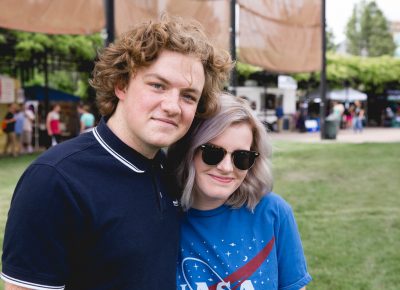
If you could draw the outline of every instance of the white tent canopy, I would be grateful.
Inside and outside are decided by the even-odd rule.
[[[351,88],[346,89],[334,90],[333,90],[328,93],[327,98],[333,100],[345,102],[346,101],[353,102],[358,100],[359,101],[363,101],[367,100],[367,94]]]
[[[368,97],[367,94],[352,88],[343,88],[345,89],[341,89],[331,90],[326,93],[326,99],[331,100],[343,102],[353,102],[358,100],[359,101],[366,101]],[[321,101],[320,91],[318,90],[317,90],[310,93],[306,96],[306,99],[311,100],[312,100],[317,103]]]

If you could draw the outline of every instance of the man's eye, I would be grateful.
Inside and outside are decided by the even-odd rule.
[[[197,98],[195,96],[187,94],[184,94],[183,97],[185,100],[192,102],[197,102]]]
[[[163,85],[158,83],[151,83],[153,84],[149,84],[156,89],[163,89]]]

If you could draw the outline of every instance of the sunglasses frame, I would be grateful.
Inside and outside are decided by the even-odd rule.
[[[207,144],[203,144],[198,147],[202,152],[202,161],[206,164],[210,166],[217,166],[225,157],[227,153],[231,153],[231,160],[236,169],[243,170],[248,170],[252,168],[257,158],[260,154],[258,152],[250,150],[236,150],[232,152],[228,152],[225,148],[209,143],[205,143]],[[210,147],[214,149],[216,149],[220,150],[224,153],[221,159],[215,164],[210,164],[206,162],[203,153],[204,155],[205,150]],[[245,152],[249,154],[248,156],[252,157],[253,161],[250,167],[246,169],[239,168],[236,163],[235,160],[235,155],[239,153],[241,152],[241,153]]]

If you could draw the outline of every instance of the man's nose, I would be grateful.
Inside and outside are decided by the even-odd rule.
[[[177,90],[171,90],[166,93],[166,94],[161,104],[161,108],[165,111],[170,115],[173,115],[178,114],[181,112],[180,103],[180,92]]]

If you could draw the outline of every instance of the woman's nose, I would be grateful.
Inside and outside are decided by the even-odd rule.
[[[230,153],[227,153],[224,157],[223,159],[217,166],[218,169],[225,172],[229,172],[233,171],[233,168],[232,157]]]

